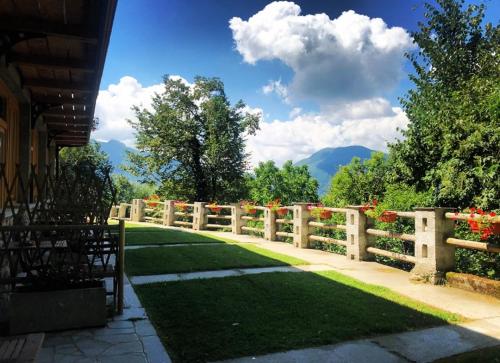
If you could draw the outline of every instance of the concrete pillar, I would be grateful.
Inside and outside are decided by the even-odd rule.
[[[111,219],[119,217],[118,216],[118,208],[120,208],[113,205],[110,210],[109,218]]]
[[[446,271],[453,270],[455,258],[455,247],[446,244],[446,238],[453,236],[454,224],[453,220],[445,219],[445,213],[452,210],[445,208],[417,208],[415,211],[415,234],[416,238],[415,245],[415,253],[416,263],[411,272],[411,280],[418,281],[429,282],[435,284],[443,283]]]
[[[276,212],[270,209],[271,208],[266,208],[264,211],[264,239],[270,241],[275,241],[276,239],[276,232],[277,228],[276,223]]]
[[[208,203],[202,202],[194,202],[193,213],[193,230],[203,230],[208,221],[205,205]]]
[[[232,233],[237,234],[242,234],[242,230],[241,227],[246,225],[246,221],[242,220],[241,217],[243,215],[243,211],[239,203],[233,203],[231,209],[231,221]]]
[[[307,204],[299,204],[293,206],[293,242],[295,247],[300,248],[305,248],[309,247],[309,226],[310,212],[307,207]]]
[[[163,225],[169,226],[173,226],[174,225],[175,217],[175,201],[173,200],[167,200],[164,202],[163,217]]]
[[[366,248],[372,244],[372,238],[366,234],[366,229],[370,227],[369,220],[363,211],[361,211],[359,206],[349,206],[346,213],[346,229],[347,245],[346,254],[348,259],[360,261],[367,260],[371,260],[375,257],[366,251]]]
[[[132,203],[131,220],[135,222],[139,222],[144,221],[144,214],[145,204],[144,200],[140,199],[133,199]]]
[[[120,203],[118,211],[118,218],[121,219],[126,218],[127,205],[124,203]]]

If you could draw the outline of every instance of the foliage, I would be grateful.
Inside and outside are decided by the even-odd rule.
[[[61,167],[65,167],[76,168],[82,165],[93,165],[96,169],[105,170],[103,169],[113,170],[107,154],[101,150],[100,146],[96,141],[91,141],[87,145],[79,147],[66,147],[61,150],[59,154],[60,162]]]
[[[358,205],[365,201],[382,196],[386,188],[388,182],[387,177],[389,169],[389,164],[384,154],[380,152],[373,152],[371,158],[364,161],[357,157],[353,158],[350,164],[341,167],[332,179],[330,189],[323,199],[324,203],[329,206],[342,207],[349,205]]]
[[[258,128],[259,117],[245,112],[245,104],[241,101],[232,107],[225,93],[223,83],[217,78],[196,77],[194,84],[190,86],[182,80],[165,77],[164,84],[164,92],[155,96],[152,102],[152,111],[134,106],[137,121],[128,121],[136,131],[138,153],[128,153],[132,165],[131,172],[141,177],[145,181],[161,183],[160,193],[166,199],[180,198],[201,201],[217,200],[222,201],[233,201],[239,199],[244,191],[244,173],[247,167],[247,155],[244,150],[245,134],[253,134]]]
[[[154,193],[156,189],[155,185],[144,183],[131,182],[128,178],[123,175],[118,174],[114,174],[112,177],[117,193],[116,198],[118,203],[130,203],[134,199],[143,199]]]
[[[498,176],[500,164],[500,85],[498,81],[500,74],[499,59],[500,43],[500,27],[489,24],[483,26],[484,6],[471,5],[464,9],[463,1],[437,0],[438,6],[426,4],[426,22],[419,25],[420,30],[412,35],[420,50],[408,56],[415,69],[415,73],[409,76],[416,86],[400,101],[411,123],[403,133],[405,139],[390,146],[390,158],[394,166],[393,173],[394,178],[415,186],[420,190],[434,189],[433,204],[460,207],[476,204],[484,208],[497,208],[500,204],[500,180]]]
[[[254,175],[247,175],[247,182],[250,198],[259,205],[264,205],[279,198],[283,205],[289,205],[295,202],[313,202],[318,200],[318,183],[310,174],[307,166],[294,166],[291,161],[285,162],[281,169],[277,167],[273,161],[261,162],[254,170]]]

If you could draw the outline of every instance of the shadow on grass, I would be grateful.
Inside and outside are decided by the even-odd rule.
[[[142,248],[126,251],[126,261],[125,263],[127,274],[131,276],[189,272],[217,270],[238,268],[261,267],[296,265],[303,265],[308,264],[306,261],[289,256],[277,253],[248,244],[243,246],[231,244],[221,244],[217,245],[178,246],[169,248],[155,247]]]
[[[196,233],[185,232],[178,230],[163,228],[152,226],[145,226],[138,224],[126,223],[126,245],[152,245],[179,244],[202,243],[225,243],[225,241]]]
[[[275,352],[337,343],[343,341],[378,335],[394,333],[440,325],[460,320],[459,316],[434,308],[397,294],[386,288],[367,284],[332,271],[317,273],[272,273],[213,279],[139,285],[135,288],[162,340],[176,362],[202,362]]]

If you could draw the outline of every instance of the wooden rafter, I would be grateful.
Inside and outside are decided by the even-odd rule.
[[[14,54],[9,56],[9,60],[8,61],[16,64],[20,66],[28,66],[48,68],[52,69],[73,70],[89,72],[95,72],[95,67],[90,62],[86,62],[81,60],[73,59],[56,58],[39,56],[24,55],[18,54]]]
[[[38,88],[51,89],[59,91],[78,92],[84,92],[88,93],[92,92],[92,86],[88,84],[73,82],[66,82],[57,80],[39,79],[27,79],[24,83],[25,87]]]
[[[86,118],[88,119],[90,116],[88,112],[81,111],[69,109],[63,109],[65,110],[58,108],[60,109],[52,109],[42,112],[43,115],[48,117],[57,118],[64,118],[64,117],[72,119],[75,118],[79,119]]]
[[[32,94],[32,99],[36,102],[40,104],[64,105],[86,106],[91,102],[86,97],[76,96],[74,97],[63,95],[60,97],[55,95],[51,96]]]
[[[98,43],[98,37],[94,34],[89,33],[85,26],[57,23],[36,19],[12,17],[0,17],[0,32],[12,32],[38,34],[42,34],[46,36],[59,37],[69,39],[73,39],[77,41],[94,44]]]

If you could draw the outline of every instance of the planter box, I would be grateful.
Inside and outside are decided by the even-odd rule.
[[[89,327],[104,326],[107,320],[106,299],[106,291],[104,286],[98,287],[62,290],[35,292],[15,292],[10,294],[9,311],[9,326],[10,334],[22,334],[31,332],[52,331]]]

